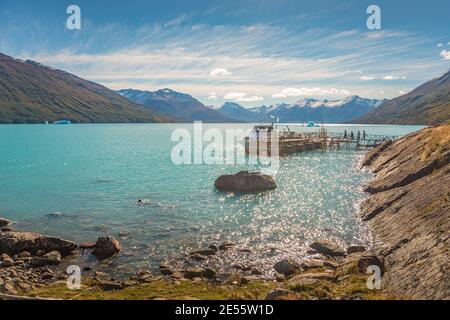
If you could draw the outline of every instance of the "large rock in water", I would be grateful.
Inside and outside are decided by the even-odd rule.
[[[277,186],[275,182],[271,176],[263,174],[259,172],[255,172],[251,173],[247,171],[242,171],[238,173],[233,175],[223,175],[218,178],[217,179],[214,184],[216,188],[220,191],[245,192],[254,192],[270,190],[277,188]]]
[[[12,255],[18,254],[24,251],[34,254],[41,249],[45,252],[57,251],[60,252],[63,256],[68,255],[74,251],[77,247],[76,243],[66,240],[58,238],[45,236],[37,233],[27,232],[0,232],[0,253],[6,253]]]
[[[114,238],[110,236],[106,237],[100,237],[97,241],[94,248],[93,253],[97,258],[102,259],[106,259],[118,253],[121,249],[120,243]]]

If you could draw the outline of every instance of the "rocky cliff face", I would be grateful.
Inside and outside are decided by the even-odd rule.
[[[444,125],[419,131],[394,142],[382,144],[367,154],[363,164],[371,169],[376,177],[365,187],[371,195],[362,205],[362,218],[369,222],[379,242],[380,253],[385,257],[386,271],[381,283],[387,290],[406,298],[421,299],[450,299],[450,165],[450,123]]]

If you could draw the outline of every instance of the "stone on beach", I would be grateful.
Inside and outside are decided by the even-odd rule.
[[[228,241],[227,241],[223,243],[219,246],[219,250],[224,251],[225,251],[235,246],[235,243]]]
[[[299,271],[301,271],[301,266],[295,261],[291,259],[284,259],[274,264],[274,269],[279,273],[287,276],[292,275]]]
[[[161,263],[159,267],[160,273],[163,275],[173,275],[174,271],[170,268],[170,266],[164,263]]]
[[[268,300],[272,300],[279,299],[283,297],[291,296],[293,297],[297,297],[297,293],[293,291],[281,288],[278,288],[271,290],[267,295],[265,299]]]
[[[198,277],[202,277],[204,274],[205,270],[202,268],[196,267],[192,267],[194,268],[189,268],[185,270],[184,274],[185,278],[190,279],[196,278]]]
[[[210,249],[207,249],[203,250],[199,250],[188,253],[191,255],[199,255],[206,256],[215,255],[217,250]]]
[[[9,267],[14,265],[14,261],[10,256],[6,254],[2,254],[0,257],[0,261],[3,267]]]
[[[9,219],[1,218],[0,216],[0,227],[5,227],[13,223],[11,222],[13,221],[7,220]]]
[[[352,245],[347,248],[347,254],[357,253],[361,252],[365,252],[366,251],[366,247],[361,245]]]
[[[18,254],[24,251],[27,251],[33,254],[41,250],[44,252],[58,251],[64,256],[71,254],[78,246],[74,242],[58,238],[45,236],[37,233],[27,232],[0,232],[0,252],[7,253],[13,255]]]
[[[33,257],[31,260],[31,264],[33,267],[37,267],[49,265],[57,265],[61,263],[61,254],[57,251],[52,251],[46,254],[45,254],[41,257]]]
[[[301,268],[305,270],[315,268],[320,268],[324,266],[324,262],[323,260],[315,259],[308,259],[310,260],[306,260],[301,263]]]
[[[83,242],[79,244],[79,247],[82,249],[93,249],[96,245],[96,243],[94,242]]]
[[[106,237],[102,237],[98,238],[93,251],[92,253],[98,258],[101,259],[107,259],[120,252],[121,248],[121,246],[119,242],[114,238],[110,236]]]
[[[214,184],[216,188],[220,191],[243,192],[256,192],[261,191],[272,190],[276,188],[277,186],[275,182],[271,176],[256,172],[251,173],[247,171],[242,171],[233,175],[223,175],[216,179]]]
[[[204,276],[209,279],[214,279],[216,277],[217,273],[217,271],[211,268],[205,268],[204,271]]]
[[[321,240],[313,242],[309,247],[315,250],[319,253],[328,256],[345,256],[345,251],[338,245],[337,244],[327,240]]]

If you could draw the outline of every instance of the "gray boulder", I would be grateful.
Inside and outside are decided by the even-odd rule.
[[[214,184],[216,188],[220,191],[243,192],[254,192],[270,190],[277,188],[277,186],[275,182],[271,176],[263,174],[259,172],[255,172],[251,173],[247,171],[242,171],[238,173],[233,175],[223,175],[218,178],[217,179]]]

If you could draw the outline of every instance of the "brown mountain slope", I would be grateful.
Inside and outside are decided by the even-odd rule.
[[[447,73],[440,77],[429,81],[425,83],[408,93],[404,95],[388,101],[379,106],[376,110],[350,122],[355,123],[382,124],[418,124],[433,125],[442,123],[450,119],[450,70]]]
[[[113,91],[96,83],[82,79],[76,76],[63,71],[54,69],[29,60],[25,61],[18,60],[0,53],[0,123],[42,123],[46,121],[52,122],[62,119],[66,119],[79,123],[161,122],[170,121],[168,117],[160,115],[150,108],[146,108],[131,102]]]

